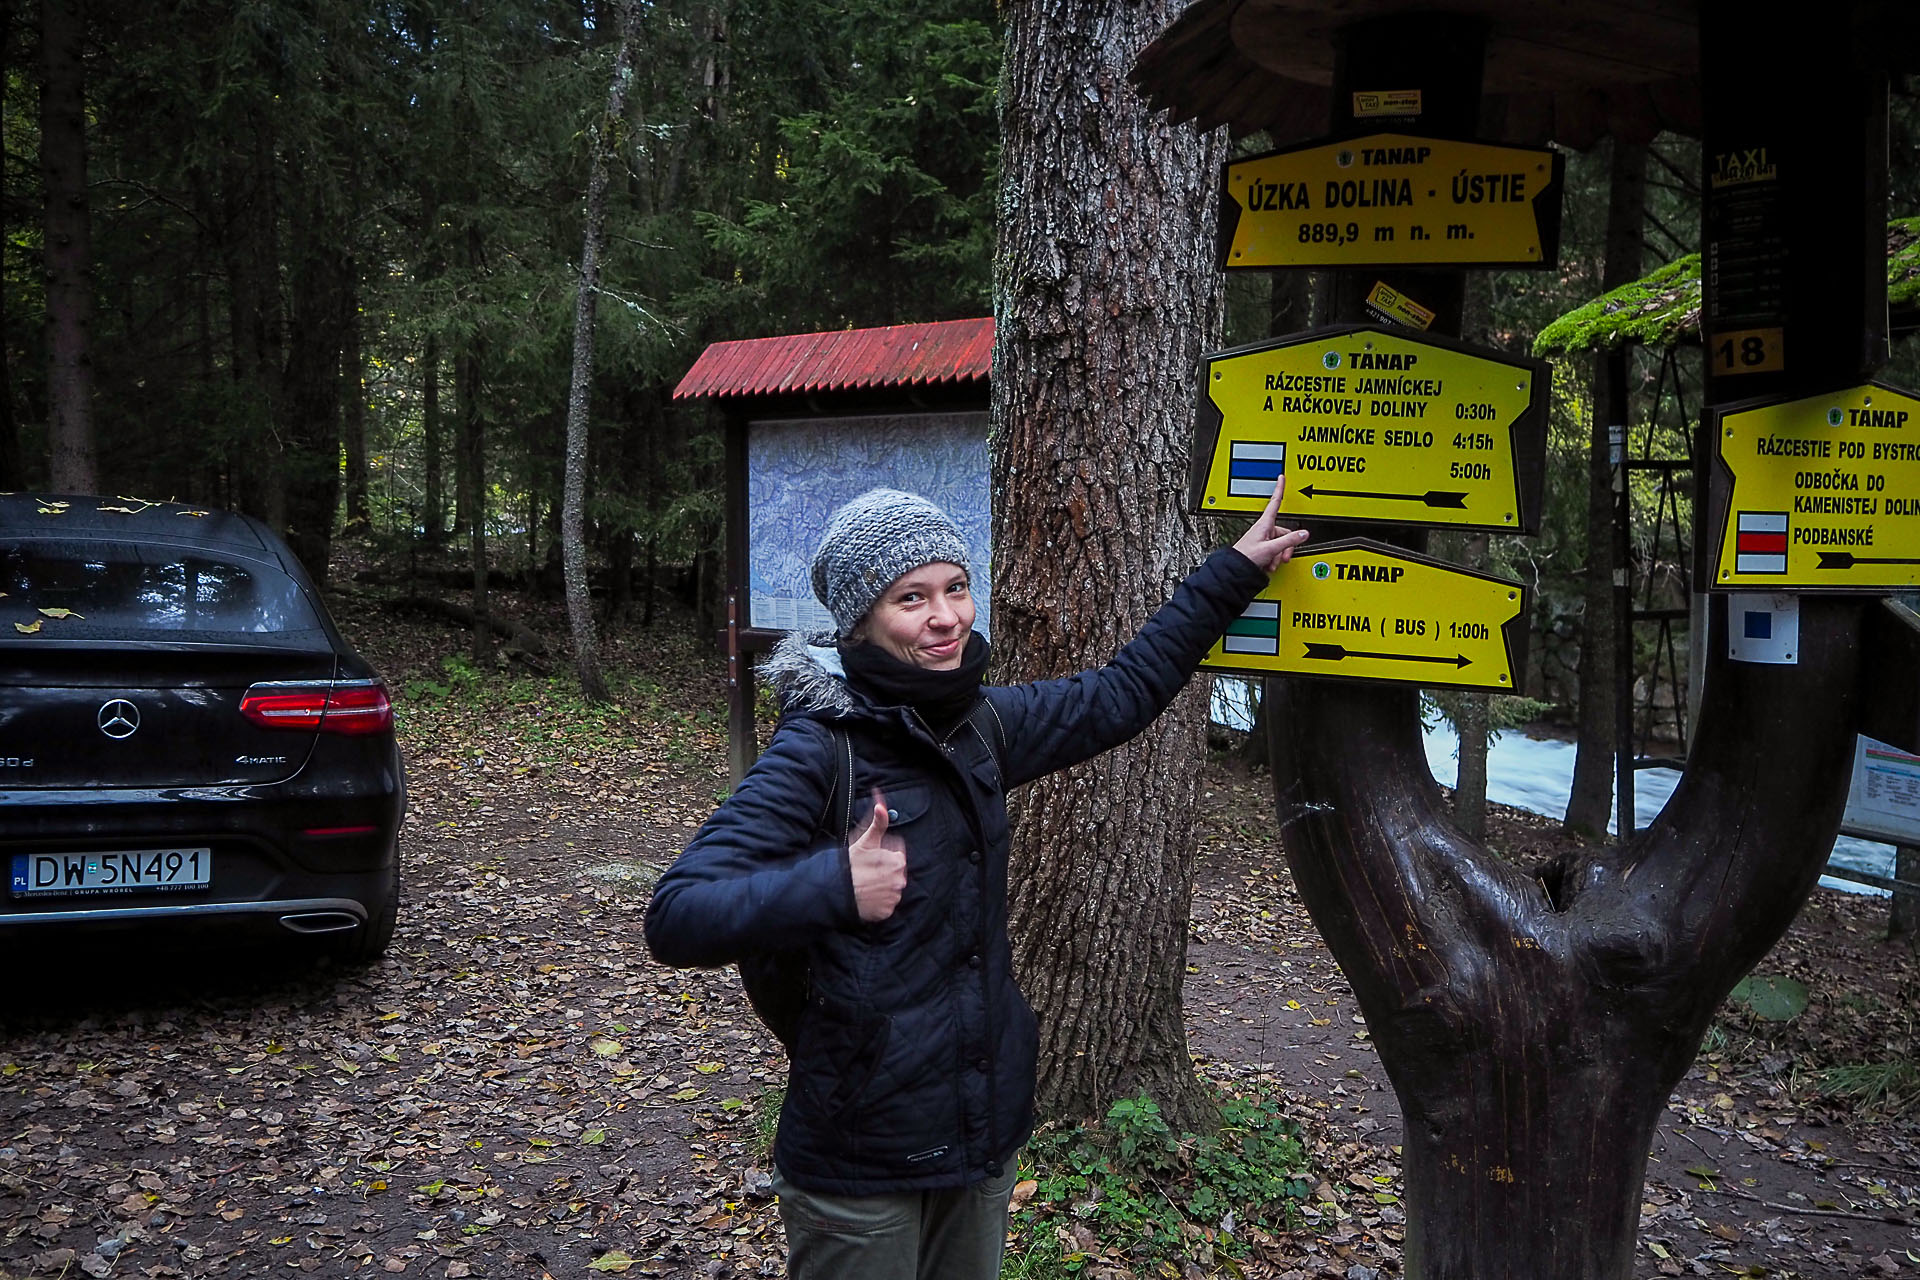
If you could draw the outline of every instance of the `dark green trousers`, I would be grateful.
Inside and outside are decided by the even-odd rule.
[[[788,1271],[789,1280],[997,1280],[1004,1255],[1010,1195],[1017,1175],[1011,1161],[1005,1174],[965,1189],[857,1197],[821,1195],[795,1187],[776,1172],[774,1182],[789,1248]]]

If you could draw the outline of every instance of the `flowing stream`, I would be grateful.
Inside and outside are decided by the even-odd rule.
[[[1517,730],[1497,733],[1487,760],[1488,800],[1558,819],[1563,816],[1570,795],[1576,748],[1572,742],[1532,738]],[[1830,861],[1838,866],[1892,877],[1895,846],[1841,835],[1836,840]],[[1668,800],[1680,776],[1676,770],[1657,768],[1638,771],[1635,784],[1635,822],[1640,828],[1650,824]],[[1425,748],[1432,774],[1441,785],[1453,786],[1457,776],[1457,738],[1451,726],[1443,722],[1425,729]],[[1214,721],[1232,728],[1247,729],[1251,723],[1242,682],[1224,676],[1216,680],[1212,708]],[[1823,875],[1820,883],[1830,889],[1885,896],[1883,890]],[[1610,817],[1609,831],[1616,826]]]

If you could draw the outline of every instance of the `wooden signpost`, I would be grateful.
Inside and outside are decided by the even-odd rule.
[[[1364,306],[1385,323],[1330,328],[1209,355],[1197,410],[1189,502],[1197,514],[1242,514],[1260,511],[1284,476],[1283,519],[1535,534],[1541,515],[1549,376],[1545,365],[1428,333],[1438,313],[1377,279]],[[1223,177],[1221,256],[1226,269],[1424,267],[1549,267],[1557,261],[1563,160],[1556,152],[1413,134],[1374,133],[1312,142],[1227,164]],[[1287,564],[1202,665],[1220,671],[1513,692],[1523,683],[1529,595],[1523,585],[1369,539],[1348,539],[1321,546]],[[1394,100],[1420,114],[1421,95],[1396,95]]]

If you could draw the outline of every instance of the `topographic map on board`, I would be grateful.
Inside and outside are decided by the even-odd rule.
[[[990,614],[990,519],[986,413],[972,412],[752,421],[748,428],[748,506],[750,626],[812,632],[832,630],[831,618],[813,595],[809,575],[811,557],[833,509],[871,487],[890,487],[920,494],[945,510],[959,526],[973,553],[973,591],[977,606],[976,629],[987,634]]]

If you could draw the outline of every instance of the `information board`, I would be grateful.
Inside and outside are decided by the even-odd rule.
[[[1875,739],[1857,735],[1852,782],[1840,830],[1848,835],[1920,847],[1920,758]]]
[[[1868,384],[1833,393],[1791,400],[1734,404],[1708,413],[1717,458],[1712,489],[1715,557],[1708,580],[1715,589],[1875,592],[1910,590],[1920,585],[1920,400],[1885,385]]]
[[[1396,328],[1357,326],[1329,329],[1209,355],[1197,411],[1190,498],[1195,513],[1257,512],[1266,504],[1278,475],[1288,479],[1280,515],[1297,520],[1329,519],[1536,533],[1541,513],[1549,374],[1546,365]]]
[[[1367,539],[1351,539],[1316,547],[1310,544],[1277,570],[1268,584],[1201,664],[1210,669],[1260,675],[1278,674],[1353,679],[1424,686],[1514,691],[1523,681],[1529,597],[1523,585]]]
[[[921,494],[951,515],[972,552],[972,589],[977,611],[976,629],[988,634],[991,614],[990,514],[986,412],[934,412],[796,419],[755,419],[748,424],[748,624],[755,628],[813,633],[833,630],[833,619],[812,594],[810,563],[829,516],[839,505],[873,487],[886,486]]]
[[[1379,132],[1346,140],[1304,144],[1232,162],[1225,166],[1221,232],[1222,264],[1226,269],[1341,267],[1416,265],[1546,267],[1557,262],[1564,160],[1556,151]]]

